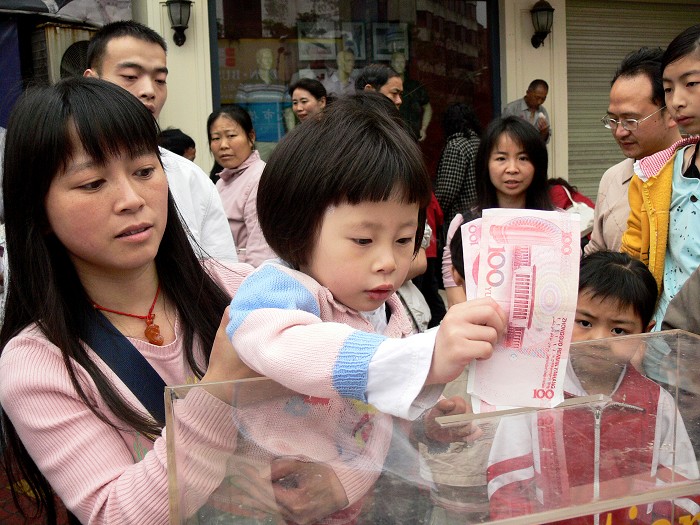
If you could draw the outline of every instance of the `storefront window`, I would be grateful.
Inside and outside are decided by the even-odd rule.
[[[422,135],[421,145],[433,174],[444,142],[441,123],[445,108],[456,101],[471,104],[484,125],[493,117],[493,107],[501,101],[494,100],[493,64],[499,53],[490,46],[497,29],[493,27],[495,1],[417,0],[410,2],[399,0],[295,0],[259,0],[255,1],[219,0],[217,5],[220,91],[222,104],[238,103],[245,107],[253,117],[259,148],[264,157],[298,120],[293,113],[288,89],[290,84],[303,77],[316,79],[322,83],[328,92],[339,96],[354,92],[355,79],[362,68],[371,63],[391,64],[403,77],[404,90],[401,113],[418,138]]]

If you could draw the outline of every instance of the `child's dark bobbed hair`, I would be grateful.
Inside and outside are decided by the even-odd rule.
[[[631,306],[640,317],[645,328],[650,323],[655,309],[658,293],[656,282],[653,275],[644,263],[624,253],[609,251],[600,251],[589,254],[581,260],[579,278],[579,294],[583,292],[589,294],[592,298],[616,300],[621,307],[627,307]]]
[[[306,264],[315,245],[324,213],[330,205],[347,204],[354,205],[366,201],[377,202],[395,199],[407,203],[418,203],[420,210],[415,250],[419,249],[424,229],[425,209],[431,200],[431,182],[424,164],[421,152],[413,139],[402,125],[396,109],[386,96],[377,93],[361,92],[354,95],[340,98],[325,110],[321,118],[308,121],[285,136],[272,153],[260,180],[257,199],[257,209],[260,226],[269,245],[280,257],[296,268]]]

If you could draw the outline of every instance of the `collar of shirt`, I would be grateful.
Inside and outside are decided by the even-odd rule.
[[[253,150],[250,156],[242,163],[238,167],[234,168],[226,168],[217,174],[221,179],[227,182],[236,176],[242,173],[251,165],[256,162],[260,160],[260,156],[258,150]]]

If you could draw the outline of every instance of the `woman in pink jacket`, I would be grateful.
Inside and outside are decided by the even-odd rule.
[[[27,91],[16,105],[8,124],[3,193],[22,206],[7,207],[5,219],[9,264],[8,297],[0,338],[0,396],[5,469],[14,495],[25,510],[44,514],[47,523],[56,523],[54,492],[80,522],[96,525],[124,523],[167,524],[169,517],[166,441],[157,405],[149,407],[142,385],[130,386],[115,376],[114,363],[129,363],[140,371],[149,370],[169,385],[246,377],[246,367],[237,364],[231,344],[216,335],[221,315],[238,285],[252,268],[243,264],[227,267],[211,259],[203,266],[192,249],[187,234],[177,216],[158,150],[155,120],[145,106],[126,91],[106,81],[81,77]],[[202,391],[184,401],[184,414],[192,407],[207,406],[192,420],[179,445],[213,452],[208,459],[199,453],[192,456],[190,486],[204,487],[223,479],[222,465],[235,447],[235,423],[220,424],[232,410],[226,401]],[[102,350],[105,345],[118,349],[111,365]],[[21,479],[32,499],[22,497]]]
[[[206,121],[210,148],[218,165],[222,167],[216,186],[220,194],[238,252],[238,260],[258,267],[264,260],[277,257],[266,241],[258,224],[257,205],[257,193],[259,181],[266,164],[255,149],[255,133],[251,118],[247,111],[236,104],[213,112]]]
[[[256,375],[239,361],[219,322],[239,284],[254,269],[245,263],[227,266],[215,260],[199,261],[178,215],[160,159],[155,119],[142,103],[122,88],[104,80],[76,77],[45,87],[30,88],[18,101],[8,122],[2,193],[22,206],[8,207],[5,215],[9,264],[8,295],[0,337],[0,410],[4,468],[13,496],[27,518],[33,514],[52,525],[58,522],[54,493],[79,522],[94,525],[142,524],[165,525],[170,522],[168,480],[175,475],[168,464],[166,441],[176,440],[178,450],[188,451],[177,477],[188,488],[188,516],[199,510],[222,482],[229,483],[227,463],[237,446],[238,427],[232,418],[231,395],[224,390],[193,389],[174,408],[182,425],[175,436],[166,436],[162,386],[225,381]],[[291,522],[310,523],[309,516],[325,515],[337,506],[328,466],[275,457],[265,486],[274,497],[271,501],[243,499],[248,508],[268,515],[270,505]],[[240,489],[256,488],[255,480],[245,479]],[[277,482],[294,474],[295,484]],[[247,472],[237,464],[233,473]]]

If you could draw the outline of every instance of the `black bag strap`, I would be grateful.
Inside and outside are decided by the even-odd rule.
[[[165,383],[159,375],[145,358],[134,346],[101,312],[91,309],[91,313],[86,320],[82,332],[82,339],[113,371],[140,401],[154,419],[161,427],[165,427],[165,408],[164,397]]]

